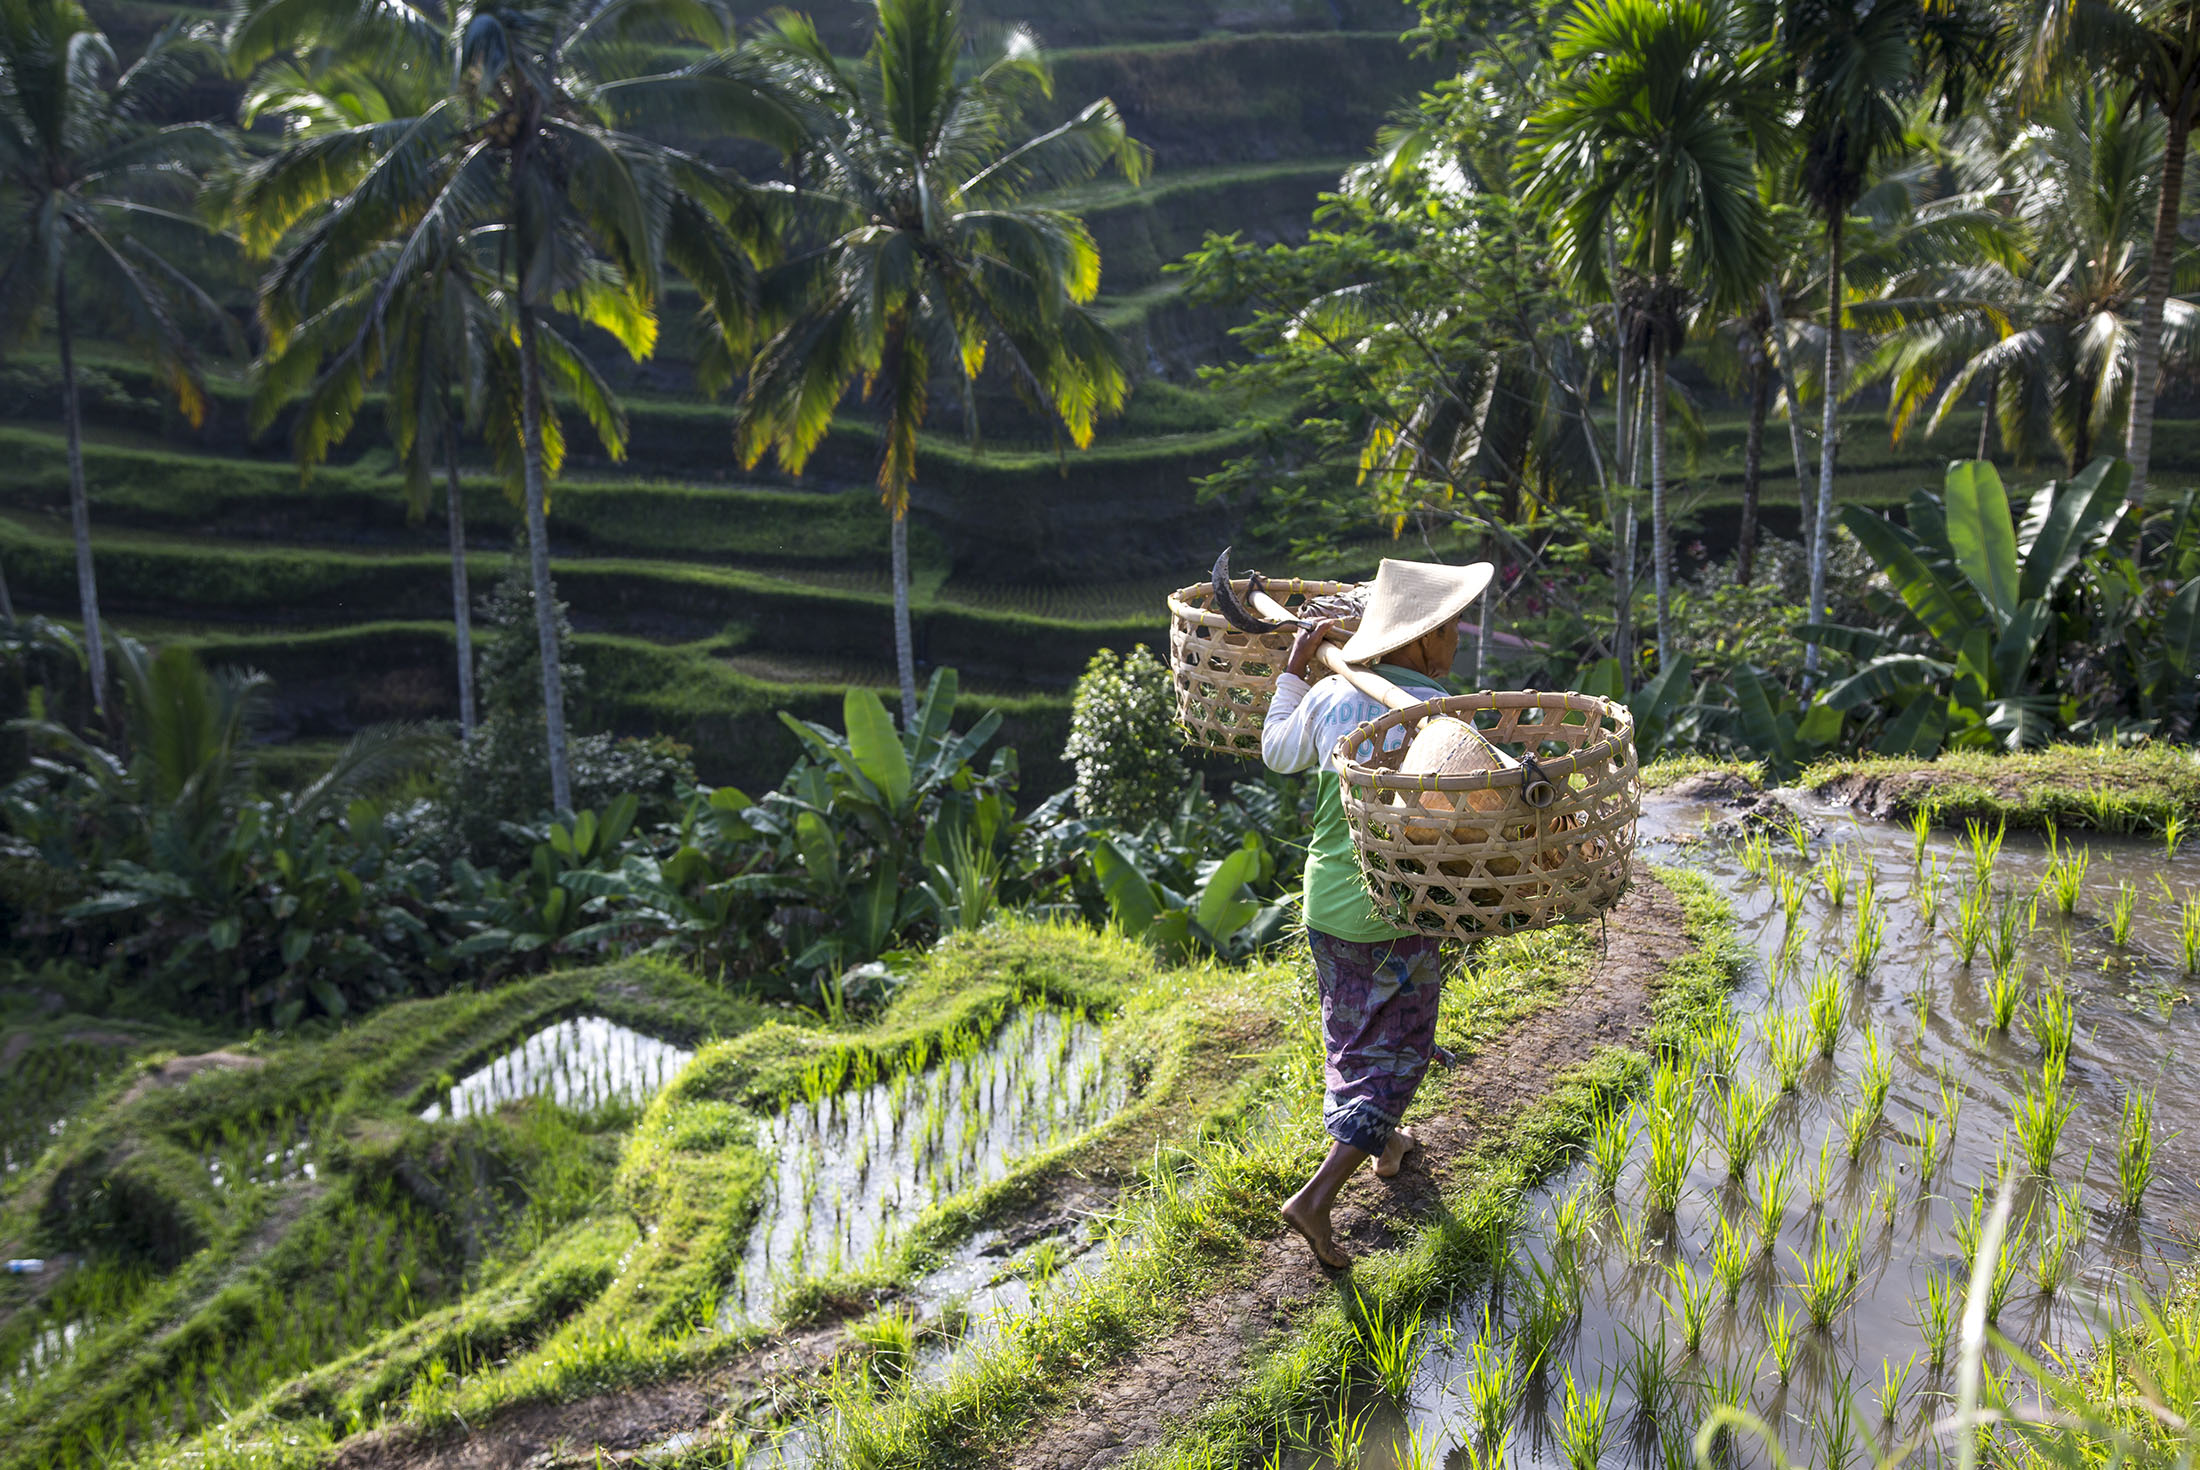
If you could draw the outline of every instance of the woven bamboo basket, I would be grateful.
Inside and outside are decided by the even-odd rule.
[[[1337,746],[1342,801],[1371,897],[1393,921],[1426,933],[1470,940],[1596,918],[1615,904],[1628,886],[1641,804],[1630,711],[1604,698],[1572,693],[1482,691],[1392,711],[1355,729]],[[1519,769],[1415,777],[1399,770],[1417,723],[1439,714],[1473,722],[1492,743],[1523,761]],[[1556,796],[1540,809],[1527,803],[1522,788],[1536,774],[1548,780]]]
[[[1200,584],[1178,590],[1167,599],[1171,617],[1170,652],[1180,720],[1189,742],[1205,750],[1259,759],[1262,723],[1295,636],[1290,628],[1259,636],[1234,629],[1214,606],[1212,586]],[[1344,593],[1357,584],[1277,578],[1262,583],[1271,596],[1293,610],[1310,600]],[[1242,599],[1249,594],[1249,579],[1236,579],[1232,584]],[[1347,633],[1357,628],[1357,618],[1339,622]]]

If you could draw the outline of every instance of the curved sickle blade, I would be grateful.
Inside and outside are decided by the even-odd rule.
[[[1230,564],[1231,548],[1225,547],[1214,564],[1212,575],[1212,589],[1216,607],[1233,628],[1252,634],[1265,634],[1280,630],[1290,624],[1266,621],[1256,616],[1239,601],[1232,586]]]

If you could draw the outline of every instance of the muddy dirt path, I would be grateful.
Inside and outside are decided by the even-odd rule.
[[[1442,1188],[1474,1147],[1547,1092],[1552,1078],[1587,1060],[1601,1047],[1630,1042],[1649,1022],[1651,994],[1665,966],[1689,952],[1681,907],[1669,889],[1645,876],[1611,916],[1609,950],[1557,1004],[1526,1019],[1455,1068],[1430,1074],[1442,1091],[1434,1113],[1413,1125],[1425,1146],[1393,1180],[1380,1180],[1364,1169],[1342,1194],[1334,1216],[1343,1246],[1357,1255],[1391,1246],[1434,1209]],[[1263,1243],[1236,1283],[1197,1302],[1177,1330],[1095,1377],[1076,1400],[1051,1414],[1048,1424],[997,1462],[1010,1470],[1101,1470],[1162,1441],[1173,1426],[1234,1386],[1269,1333],[1287,1327],[1302,1310],[1338,1289],[1338,1279],[1320,1269],[1299,1237],[1285,1232]]]

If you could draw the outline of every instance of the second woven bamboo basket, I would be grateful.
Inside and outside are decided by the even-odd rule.
[[[1370,896],[1393,920],[1421,932],[1470,940],[1594,919],[1616,905],[1628,886],[1641,804],[1631,713],[1615,701],[1575,693],[1482,691],[1388,712],[1344,736],[1336,751],[1343,803]],[[1398,770],[1413,731],[1421,721],[1439,714],[1472,721],[1493,744],[1524,761],[1519,769],[1414,777]],[[1523,789],[1537,776],[1549,782],[1555,797],[1544,807],[1530,806]]]
[[[1266,634],[1250,634],[1233,627],[1215,607],[1212,585],[1204,583],[1180,589],[1169,597],[1171,669],[1177,694],[1179,719],[1189,743],[1214,752],[1259,759],[1262,724],[1295,635],[1289,628]],[[1310,600],[1340,595],[1358,584],[1300,579],[1273,579],[1262,583],[1269,594],[1293,610]],[[1242,600],[1249,592],[1250,578],[1231,582]],[[1339,623],[1347,634],[1357,627],[1357,618]]]

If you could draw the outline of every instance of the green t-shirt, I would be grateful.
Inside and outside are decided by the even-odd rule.
[[[1386,707],[1334,677],[1315,685],[1304,699],[1322,698],[1322,708],[1311,712],[1320,753],[1313,829],[1308,848],[1303,896],[1306,927],[1348,942],[1370,943],[1394,939],[1415,932],[1393,925],[1378,914],[1366,889],[1351,831],[1341,804],[1341,780],[1327,759],[1338,737],[1383,713]],[[1425,674],[1381,664],[1375,670],[1410,692],[1434,698],[1451,692]],[[1332,683],[1341,691],[1335,696],[1325,692]]]

